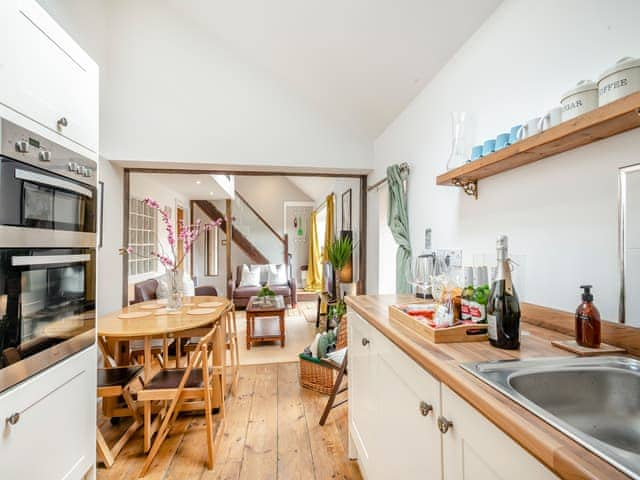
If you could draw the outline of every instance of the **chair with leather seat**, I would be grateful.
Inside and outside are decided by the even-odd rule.
[[[134,300],[129,303],[134,304],[157,299],[157,295],[156,292],[159,284],[157,279],[148,279],[134,284]]]
[[[204,285],[203,286],[199,286],[195,288],[195,295],[198,296],[218,296],[218,293],[216,288],[212,286]]]
[[[131,395],[129,388],[131,381],[138,377],[142,370],[142,366],[128,366],[123,367],[99,368],[97,372],[97,396],[100,398],[114,398],[123,397],[128,408],[128,412],[133,418],[133,422],[112,447],[109,447],[99,428],[96,427],[96,443],[97,453],[102,459],[107,468],[111,467],[120,451],[137,430],[143,424],[138,414],[136,404]]]
[[[141,477],[145,475],[181,411],[204,410],[206,425],[208,457],[207,464],[209,470],[213,469],[216,451],[224,432],[224,366],[215,362],[216,334],[220,326],[216,324],[198,343],[195,354],[190,358],[186,368],[172,369],[162,369],[149,380],[145,382],[143,389],[138,392],[138,401],[145,401],[144,412],[145,429],[151,422],[151,401],[171,402],[163,413],[162,420],[146,460],[139,475]],[[212,414],[214,394],[218,394],[218,429],[214,432],[213,412]]]

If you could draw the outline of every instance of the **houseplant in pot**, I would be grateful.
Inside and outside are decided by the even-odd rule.
[[[337,239],[327,247],[327,257],[333,268],[335,273],[336,290],[337,298],[337,304],[329,306],[327,313],[327,322],[337,324],[346,312],[346,307],[343,301],[341,293],[340,282],[341,274],[342,270],[348,263],[353,251],[353,245],[350,237],[345,237]]]
[[[182,307],[182,295],[180,281],[180,269],[194,243],[202,232],[219,227],[221,220],[214,222],[204,223],[199,220],[194,224],[190,225],[180,221],[176,229],[169,217],[168,209],[160,209],[160,204],[154,199],[148,197],[143,201],[149,207],[158,211],[166,233],[170,252],[165,252],[162,244],[158,244],[159,251],[152,251],[149,256],[138,252],[131,246],[124,247],[119,249],[120,255],[134,255],[141,258],[157,259],[166,270],[168,295],[167,302],[167,310],[176,311]],[[178,251],[179,240],[182,242],[182,251]]]
[[[265,283],[260,290],[257,295],[263,305],[267,305],[271,303],[275,303],[274,298],[276,293],[272,291],[267,283]]]
[[[353,251],[353,245],[351,240],[348,236],[343,238],[337,239],[331,244],[327,246],[327,257],[335,272],[337,296],[340,300],[340,283],[341,271],[348,263]]]

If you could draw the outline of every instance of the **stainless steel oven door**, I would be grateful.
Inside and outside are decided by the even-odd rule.
[[[90,248],[1,248],[0,253],[0,392],[13,385],[92,344],[95,336],[95,279],[96,259],[95,250]]]

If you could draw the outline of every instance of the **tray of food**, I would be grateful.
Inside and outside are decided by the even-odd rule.
[[[452,314],[449,316],[441,310],[443,306],[435,303],[412,303],[389,306],[389,317],[392,322],[396,322],[411,330],[418,335],[434,343],[447,343],[484,341],[488,339],[487,323],[475,323],[471,321],[453,321],[451,317],[458,318]]]

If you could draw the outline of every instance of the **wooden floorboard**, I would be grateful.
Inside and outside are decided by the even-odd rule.
[[[310,445],[309,434],[297,376],[297,365],[293,363],[278,365],[278,393],[277,440],[278,444],[277,453],[277,468],[278,478],[305,479],[314,478],[314,471]]]
[[[328,397],[299,387],[298,379],[298,365],[293,363],[241,367],[237,397],[229,396],[227,400],[225,432],[218,449],[214,470],[208,470],[206,466],[205,418],[198,415],[181,415],[163,445],[145,479],[170,480],[233,480],[246,479],[257,480],[338,479],[361,480],[356,463],[347,459],[347,408],[343,406],[333,410],[325,426],[319,426],[318,421]],[[105,469],[101,464],[97,470],[97,479],[102,480],[135,479],[145,459],[142,449],[142,431],[138,432],[123,449],[111,469]],[[113,427],[106,418],[99,421],[100,429],[111,446],[129,424],[127,420]]]
[[[273,480],[277,479],[277,423],[278,367],[275,363],[271,365],[256,366],[256,383],[250,411],[243,460],[240,475],[240,480],[252,480],[256,479]]]

